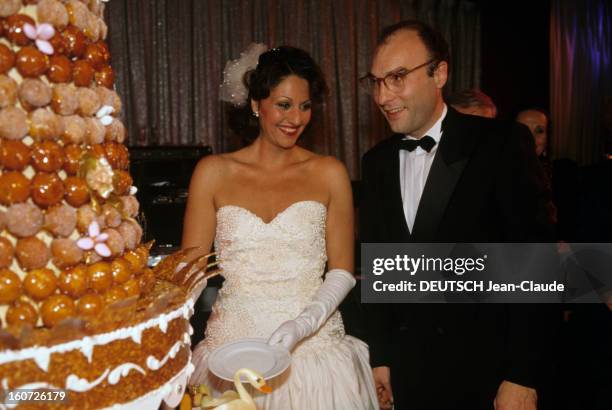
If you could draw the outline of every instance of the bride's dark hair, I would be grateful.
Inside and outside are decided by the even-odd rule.
[[[271,90],[279,84],[282,80],[291,75],[297,76],[307,81],[309,85],[310,100],[314,103],[321,102],[328,90],[324,77],[319,66],[305,50],[289,46],[282,46],[268,50],[260,55],[257,67],[245,73],[243,81],[248,91],[247,105],[240,108],[230,107],[230,128],[239,135],[249,140],[255,139],[259,132],[258,120],[253,115],[250,100],[259,101],[269,97]]]

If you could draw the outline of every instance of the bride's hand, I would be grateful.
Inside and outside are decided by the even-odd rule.
[[[301,340],[300,334],[301,334],[300,330],[295,320],[290,320],[281,324],[272,334],[268,340],[268,345],[280,345],[284,347],[291,352],[299,340]]]
[[[326,272],[325,279],[311,301],[295,319],[284,322],[273,333],[268,340],[268,344],[273,345],[282,345],[290,351],[303,339],[313,334],[324,325],[326,321],[337,308],[348,293],[355,286],[355,279],[351,273],[343,269],[336,268]]]

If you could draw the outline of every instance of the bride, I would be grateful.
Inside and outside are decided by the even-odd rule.
[[[201,160],[193,173],[184,224],[183,247],[199,246],[209,249],[214,242],[225,280],[206,328],[206,339],[195,347],[193,361],[196,369],[189,383],[206,383],[218,394],[233,387],[208,371],[207,357],[216,348],[233,340],[250,337],[264,337],[271,344],[281,344],[292,352],[292,365],[284,374],[271,380],[272,395],[256,394],[257,407],[263,409],[326,409],[353,410],[378,408],[366,343],[345,334],[341,317],[336,308],[355,283],[353,276],[353,208],[350,182],[345,167],[334,158],[318,155],[295,145],[311,118],[313,104],[320,101],[327,89],[319,67],[305,51],[285,46],[263,52],[255,45],[226,67],[222,93],[226,99],[248,111],[258,130],[257,136],[249,146],[232,153],[208,156]]]

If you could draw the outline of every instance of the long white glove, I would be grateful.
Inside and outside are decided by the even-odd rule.
[[[279,344],[291,351],[297,343],[316,332],[326,321],[337,308],[349,292],[355,286],[356,281],[351,273],[342,269],[334,269],[326,273],[325,279],[313,298],[312,302],[306,306],[302,312],[294,319],[285,322],[278,327],[269,338],[268,344],[273,345]]]

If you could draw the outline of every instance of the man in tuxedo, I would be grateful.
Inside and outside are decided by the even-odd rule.
[[[449,62],[448,46],[440,33],[418,21],[404,21],[384,30],[373,58],[370,74],[359,80],[370,92],[395,134],[372,148],[363,158],[360,224],[361,243],[428,242],[553,242],[552,230],[547,221],[541,170],[534,152],[533,140],[524,125],[461,114],[444,103],[442,89],[447,81]],[[396,410],[497,409],[536,410],[538,377],[542,369],[541,359],[552,332],[546,307],[529,305],[473,304],[364,304],[372,366],[382,408],[390,408],[393,400]]]

